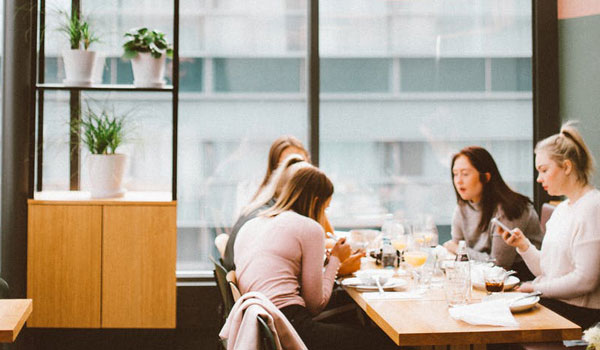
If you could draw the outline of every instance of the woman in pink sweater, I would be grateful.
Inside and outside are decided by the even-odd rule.
[[[578,131],[568,124],[562,128],[560,133],[549,137],[539,142],[535,149],[536,158],[535,163],[539,174],[537,180],[550,195],[567,197],[556,208],[546,225],[547,230],[540,250],[536,249],[518,228],[511,233],[503,232],[503,237],[507,243],[515,247],[530,269],[537,277],[533,281],[524,283],[519,290],[524,292],[541,291],[543,295],[542,304],[576,323],[584,329],[600,321],[600,193],[590,182],[590,177],[593,170],[592,156]]]
[[[309,349],[378,349],[393,348],[393,343],[380,333],[370,329],[357,328],[344,324],[330,324],[312,321],[312,317],[320,312],[328,303],[332,290],[336,274],[340,264],[350,256],[350,246],[341,238],[332,249],[328,263],[323,269],[324,245],[323,222],[325,218],[325,210],[328,206],[333,192],[333,185],[324,173],[315,167],[306,167],[296,171],[273,207],[245,224],[240,230],[234,248],[236,252],[234,257],[238,282],[242,293],[253,291],[261,292],[273,302],[289,320]]]

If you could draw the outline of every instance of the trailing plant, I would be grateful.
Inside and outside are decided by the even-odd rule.
[[[63,32],[69,38],[71,49],[80,49],[82,45],[84,50],[87,50],[92,43],[100,41],[91,30],[88,22],[85,18],[76,15],[72,15],[65,11],[60,10],[58,11],[63,17],[63,22],[59,27],[59,31]]]
[[[133,29],[123,35],[129,40],[123,44],[124,52],[125,50],[123,57],[130,59],[135,58],[140,53],[150,53],[155,58],[160,58],[164,52],[168,58],[172,58],[173,54],[173,50],[171,44],[168,43],[165,35],[163,32],[156,30],[150,30],[144,27],[143,28]]]
[[[109,111],[104,107],[98,114],[88,105],[81,118],[73,122],[71,126],[72,132],[77,134],[92,154],[114,154],[118,146],[122,143],[125,132],[124,126],[127,115],[117,115],[114,111]]]

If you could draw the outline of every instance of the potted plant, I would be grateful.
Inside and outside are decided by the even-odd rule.
[[[125,191],[122,186],[122,181],[125,169],[127,159],[126,155],[116,153],[117,147],[122,143],[125,131],[124,127],[126,115],[118,115],[113,111],[108,111],[104,109],[98,114],[88,105],[80,120],[75,121],[72,127],[72,131],[78,135],[81,140],[87,147],[91,154],[88,160],[88,168],[91,185],[91,196],[94,198],[106,198],[119,197],[124,195]]]
[[[58,28],[61,32],[65,33],[69,40],[70,44],[70,49],[63,50],[63,56],[66,78],[63,82],[68,85],[86,86],[91,85],[94,73],[96,62],[96,52],[89,49],[90,45],[99,40],[93,33],[90,28],[89,23],[83,18],[75,14],[71,15],[64,11],[58,11],[64,17],[64,23]]]
[[[166,57],[172,58],[173,52],[172,46],[168,43],[164,33],[157,30],[151,30],[145,28],[132,29],[124,35],[129,40],[123,44],[124,52],[123,58],[132,59],[132,66],[134,77],[134,85],[137,87],[160,87],[164,86],[164,73]]]

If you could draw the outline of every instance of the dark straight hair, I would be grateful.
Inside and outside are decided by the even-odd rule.
[[[478,228],[481,232],[487,230],[489,223],[499,206],[509,220],[514,220],[522,216],[523,212],[527,209],[528,204],[532,203],[529,198],[512,190],[504,181],[501,176],[496,164],[491,155],[486,149],[476,146],[470,146],[464,148],[453,156],[450,170],[451,172],[451,179],[453,180],[453,169],[456,159],[461,156],[465,156],[473,167],[479,172],[479,179],[482,184],[482,190],[481,201],[482,213]],[[456,196],[458,205],[471,205],[467,201],[463,200],[457,190],[454,181],[452,181]],[[486,173],[491,174],[488,181]]]

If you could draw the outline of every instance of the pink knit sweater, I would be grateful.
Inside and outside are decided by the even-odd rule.
[[[262,293],[279,308],[295,304],[305,306],[311,314],[316,315],[325,307],[329,300],[340,261],[336,257],[332,257],[328,265],[323,270],[324,244],[324,231],[316,221],[291,211],[287,211],[271,218],[260,216],[248,222],[240,229],[234,248],[235,254],[236,275],[241,293],[257,291]]]

